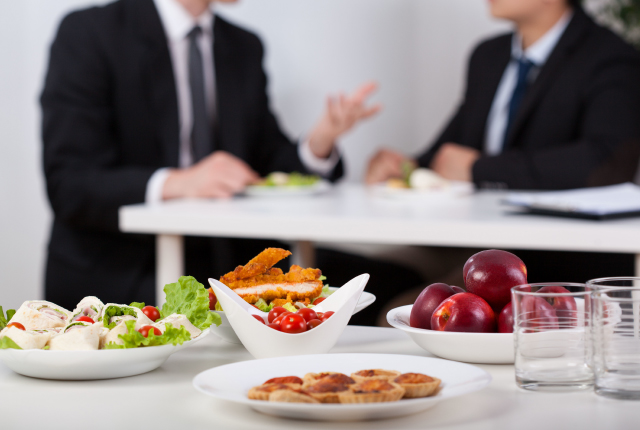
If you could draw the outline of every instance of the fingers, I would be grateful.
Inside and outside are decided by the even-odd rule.
[[[374,155],[369,164],[365,180],[366,184],[373,184],[385,181],[391,178],[402,176],[401,165],[406,158],[401,154],[387,150],[382,150]]]

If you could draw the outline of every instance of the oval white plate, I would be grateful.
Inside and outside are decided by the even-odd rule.
[[[324,421],[347,421],[381,419],[413,414],[430,408],[445,399],[465,394],[482,389],[491,382],[491,376],[483,370],[474,366],[432,358],[389,354],[325,354],[300,357],[291,357],[264,359],[235,363],[210,369],[199,374],[193,380],[194,387],[201,392],[219,399],[247,405],[260,412],[271,415],[289,418]],[[310,372],[336,371],[349,375],[356,370],[379,368],[398,370],[404,373],[411,372],[423,373],[442,379],[442,388],[438,394],[431,397],[416,399],[404,399],[397,402],[362,404],[301,404],[248,400],[247,395],[250,388],[263,383],[272,377],[293,375],[301,377]]]
[[[430,202],[434,200],[457,198],[470,195],[474,192],[474,186],[472,183],[460,181],[449,181],[452,183],[448,187],[436,189],[424,189],[396,188],[390,187],[385,184],[374,185],[370,187],[372,194],[377,197],[406,201],[413,201],[417,202],[426,201]]]
[[[196,343],[206,336],[211,331],[207,329],[197,338],[177,346],[169,345],[117,350],[70,351],[20,350],[12,349],[0,350],[0,360],[9,368],[19,374],[26,376],[45,379],[66,380],[90,380],[120,378],[141,374],[154,370],[162,365],[170,355]]]
[[[387,320],[390,325],[407,333],[417,345],[436,356],[452,360],[473,363],[498,364],[509,364],[514,363],[514,335],[510,333],[475,333],[447,332],[414,328],[409,325],[409,321],[412,305],[408,305],[390,310],[387,315]]]
[[[256,185],[247,187],[244,192],[245,196],[256,197],[274,198],[283,197],[293,197],[308,196],[323,193],[331,188],[331,184],[325,180],[320,180],[313,185],[303,186],[260,186]]]
[[[211,331],[226,341],[231,343],[240,344],[242,343],[231,326],[227,317],[226,316],[224,311],[213,311],[220,315],[221,319],[221,325],[216,327],[212,326]],[[359,312],[374,303],[376,299],[375,295],[364,291],[357,303],[353,315]],[[338,287],[328,287],[334,291],[338,290]]]

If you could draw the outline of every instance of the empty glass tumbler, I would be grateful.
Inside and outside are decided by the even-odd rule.
[[[590,290],[584,284],[562,283],[540,283],[522,285],[512,288],[512,299],[514,328],[516,383],[522,388],[532,390],[560,390],[591,389],[593,385],[593,373],[591,365],[590,308]]]

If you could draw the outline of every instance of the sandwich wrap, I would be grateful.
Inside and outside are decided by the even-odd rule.
[[[101,348],[112,342],[118,345],[123,345],[124,341],[117,336],[122,335],[128,333],[128,329],[126,326],[126,321],[130,320],[134,320],[134,317],[126,316],[118,322],[115,327],[110,330],[105,334],[103,332],[103,336],[100,340]],[[136,323],[136,329],[138,329],[137,322]]]
[[[29,349],[41,349],[45,346],[52,335],[52,332],[47,332],[25,331],[12,326],[13,327],[6,328],[0,332],[0,339],[6,336],[14,342],[21,348],[24,350]]]
[[[148,318],[142,311],[141,309],[135,307],[124,305],[109,303],[104,306],[104,308],[99,318],[102,322],[102,325],[112,331],[120,322],[133,319],[136,320],[136,330],[139,330],[143,326],[148,325],[152,325],[153,321]]]
[[[86,316],[93,319],[96,323],[104,307],[103,302],[96,297],[92,296],[87,296],[80,301],[72,313],[71,321],[75,321],[78,318],[82,316]]]
[[[100,336],[102,325],[97,323],[95,324],[80,321],[71,323],[58,335],[50,339],[49,344],[51,350],[97,350],[99,346]]]
[[[64,327],[70,321],[71,313],[67,310],[50,302],[44,301],[26,301],[19,308],[9,322],[18,322],[22,324],[26,330],[45,329],[60,327]]]
[[[201,330],[193,325],[185,315],[178,314],[174,313],[161,320],[160,320],[153,324],[153,326],[158,328],[163,334],[166,329],[166,324],[169,323],[175,328],[180,328],[182,325],[190,334],[192,339],[193,339],[200,335],[203,332]]]

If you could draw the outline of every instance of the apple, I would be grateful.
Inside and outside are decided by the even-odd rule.
[[[410,316],[410,326],[416,328],[431,329],[431,317],[436,307],[446,299],[455,294],[454,290],[448,285],[443,283],[435,283],[426,287],[420,294],[413,305]]]
[[[521,315],[524,315],[526,321],[520,321],[520,326],[525,329],[525,333],[540,332],[550,330],[554,330],[559,328],[558,321],[554,308],[544,299],[538,296],[526,296],[521,299],[520,305],[521,309],[519,311]]]
[[[462,288],[457,286],[451,286],[451,287],[456,294],[459,293],[463,293],[467,291]]]
[[[483,333],[495,332],[496,319],[493,310],[485,300],[474,294],[466,292],[456,294],[446,299],[435,309],[431,318],[431,326],[433,330],[459,332],[485,332]]]
[[[555,296],[541,297],[550,304],[555,311],[561,329],[562,328],[571,328],[577,326],[577,305],[574,297],[570,296]],[[566,294],[571,292],[563,287],[559,286],[547,286],[540,289],[536,292],[541,293]]]
[[[467,291],[481,297],[488,302],[496,313],[500,312],[511,300],[510,289],[515,286],[527,283],[527,269],[521,259],[509,252],[500,250],[486,250],[478,253],[469,258],[463,267],[463,275]]]
[[[514,320],[513,322],[512,302],[509,302],[501,311],[498,317],[498,333],[513,333],[513,326]]]

